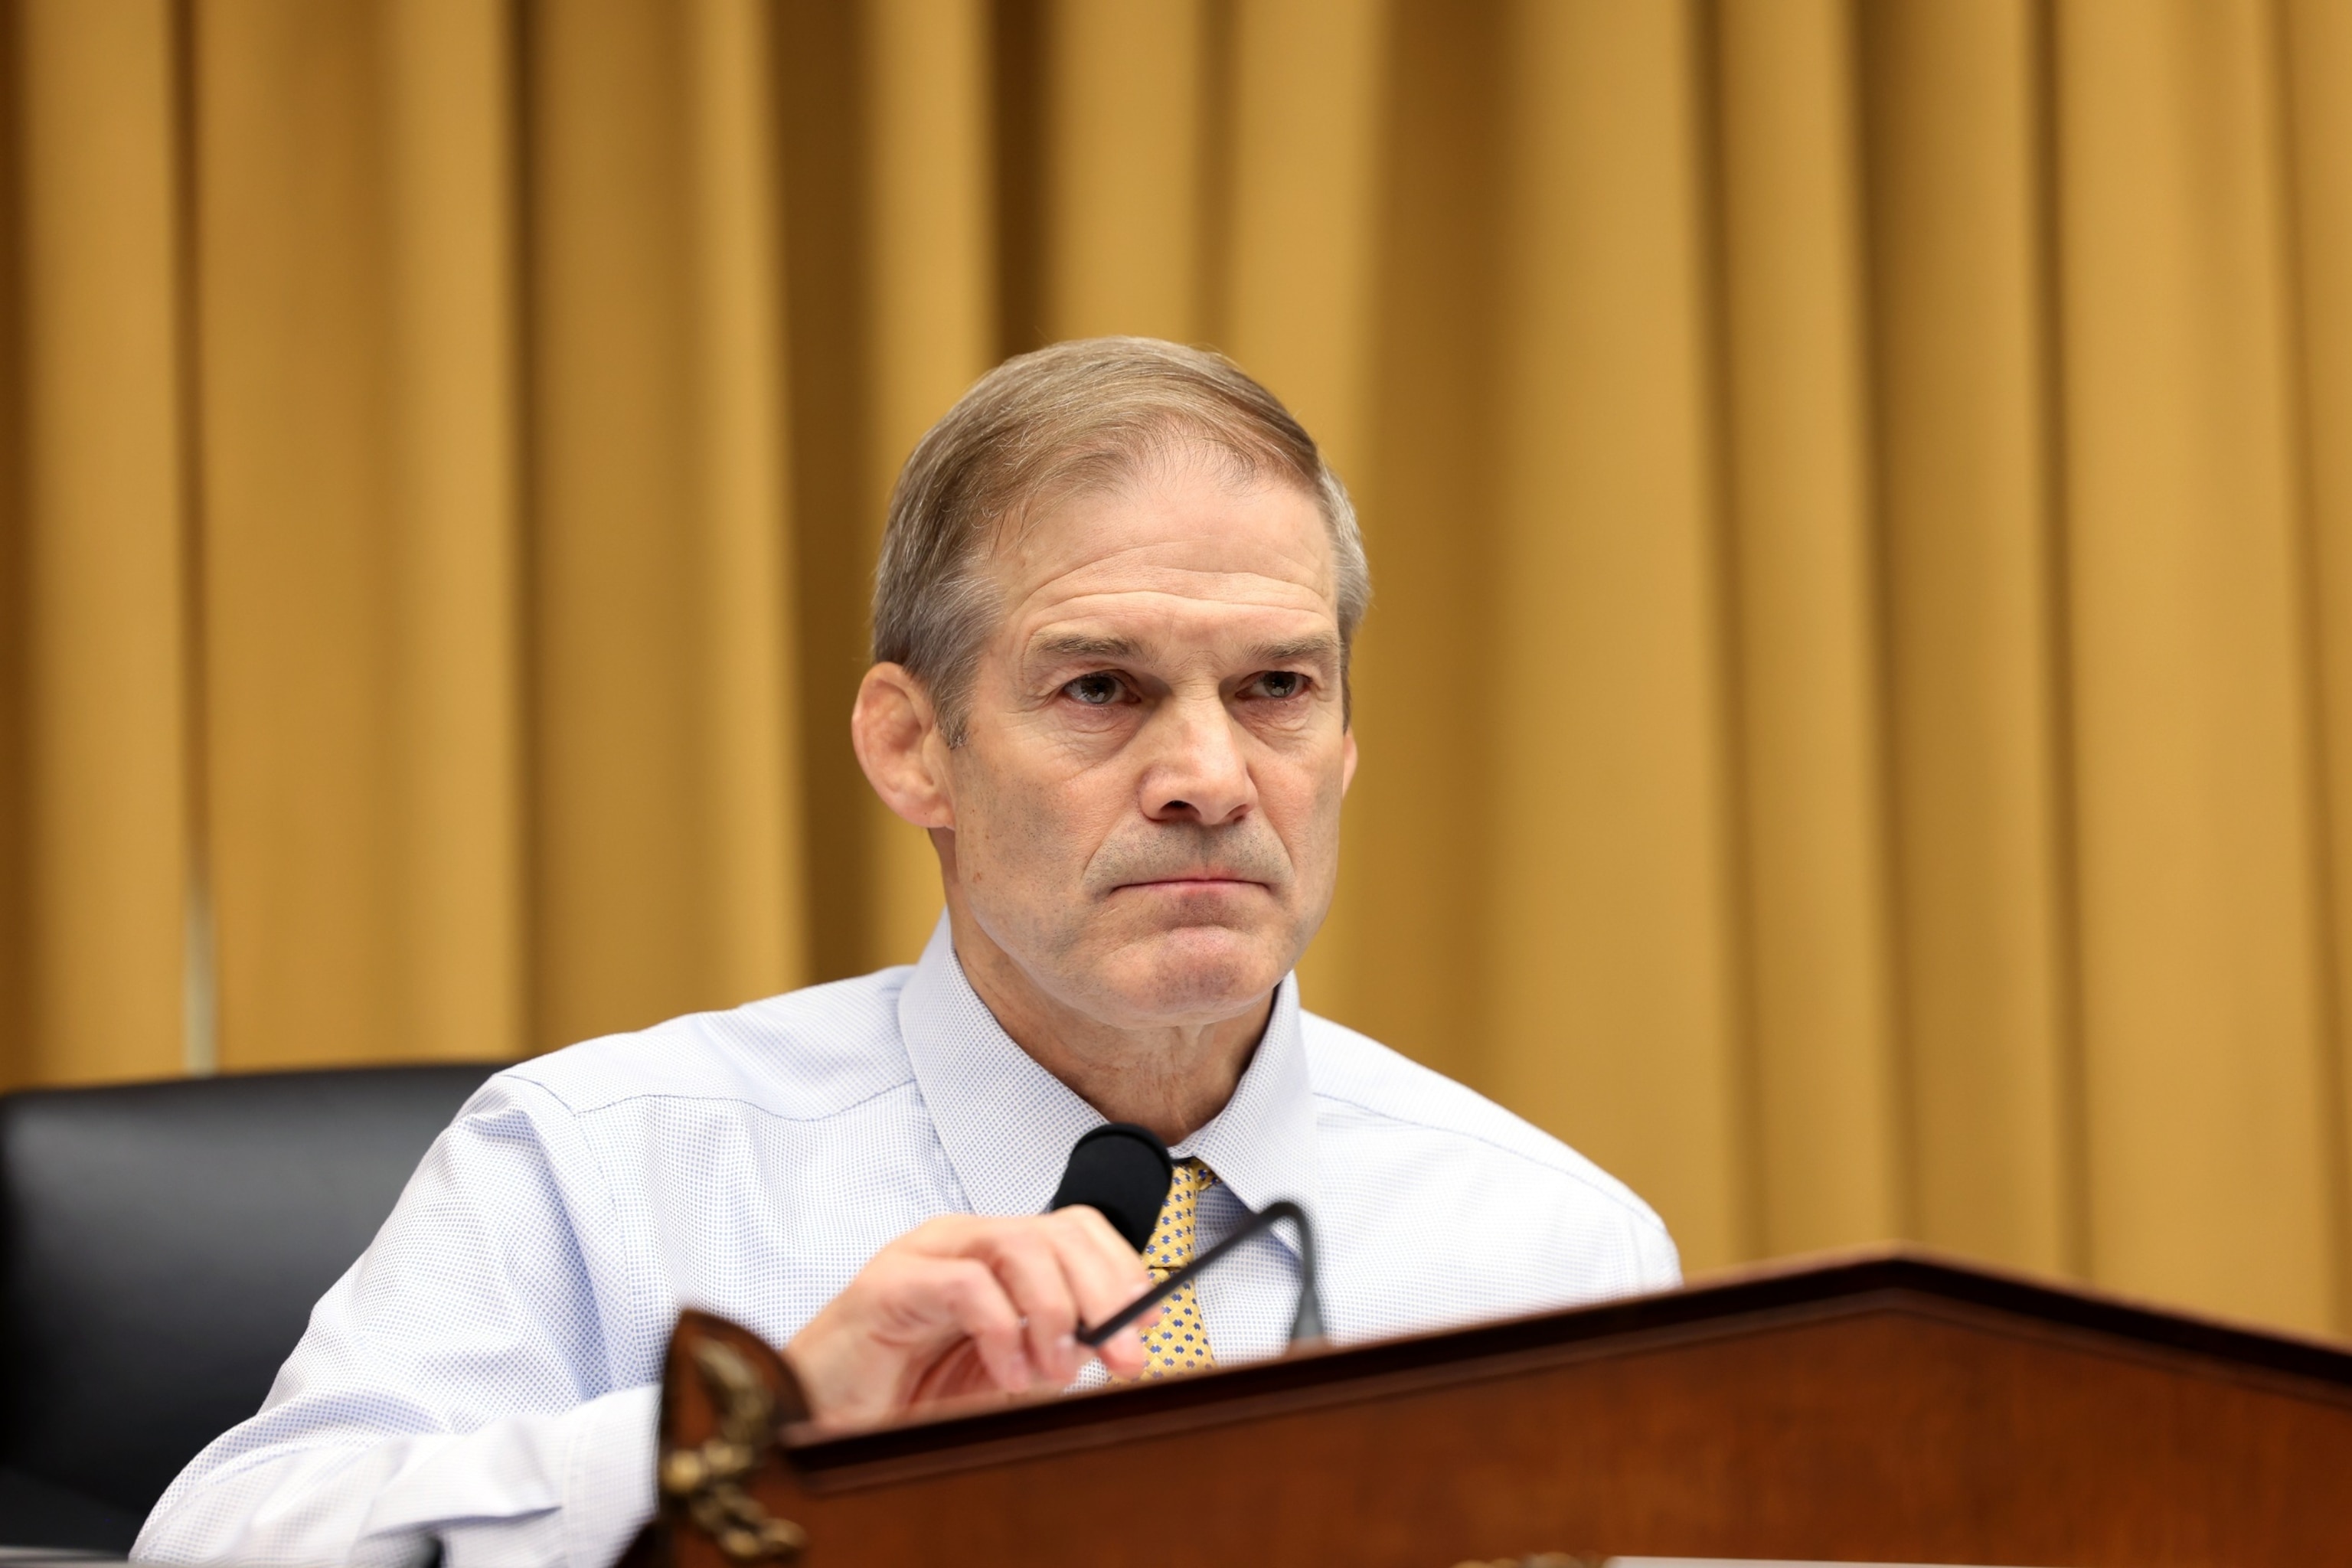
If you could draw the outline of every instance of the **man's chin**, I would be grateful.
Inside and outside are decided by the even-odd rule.
[[[1286,973],[1292,962],[1287,943],[1271,933],[1201,923],[1130,934],[1109,951],[1097,973],[1108,998],[1137,1024],[1183,1025],[1218,1021],[1260,1002]]]

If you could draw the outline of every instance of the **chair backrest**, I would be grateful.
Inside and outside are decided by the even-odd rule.
[[[433,1139],[496,1066],[467,1064],[277,1073],[85,1089],[30,1090],[0,1096],[0,1543],[121,1549],[168,1483],[205,1445],[258,1407],[318,1300],[365,1249]]]

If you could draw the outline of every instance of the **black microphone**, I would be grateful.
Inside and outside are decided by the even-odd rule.
[[[1172,1177],[1173,1163],[1161,1141],[1150,1131],[1133,1124],[1111,1123],[1089,1131],[1077,1141],[1048,1210],[1082,1204],[1097,1207],[1138,1252],[1150,1242]],[[1301,1264],[1300,1289],[1288,1340],[1294,1345],[1313,1343],[1325,1336],[1318,1287],[1317,1249],[1310,1219],[1297,1203],[1281,1199],[1251,1215],[1243,1225],[1134,1302],[1100,1324],[1081,1328],[1075,1338],[1091,1350],[1103,1342],[1250,1237],[1281,1221],[1291,1221],[1298,1236]]]
[[[1150,1244],[1172,1179],[1173,1162],[1161,1140],[1150,1130],[1134,1124],[1112,1122],[1087,1131],[1074,1145],[1062,1180],[1048,1205],[1048,1212],[1078,1205],[1095,1206],[1139,1254]]]

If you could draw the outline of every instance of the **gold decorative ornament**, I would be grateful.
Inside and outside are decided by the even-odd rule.
[[[695,1524],[710,1535],[729,1559],[744,1563],[797,1563],[807,1545],[806,1533],[797,1523],[772,1516],[743,1489],[741,1482],[752,1473],[773,1431],[774,1402],[763,1381],[738,1352],[717,1340],[706,1339],[693,1346],[694,1361],[720,1415],[717,1434],[695,1448],[672,1448],[662,1455],[658,1477],[663,1494],[681,1503]]]

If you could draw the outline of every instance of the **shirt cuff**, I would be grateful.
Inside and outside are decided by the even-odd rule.
[[[511,1417],[459,1441],[474,1452],[442,1456],[443,1465],[461,1458],[463,1478],[438,1489],[430,1532],[440,1541],[447,1568],[609,1568],[653,1513],[659,1387],[648,1385],[607,1394],[556,1416]],[[497,1500],[451,1495],[504,1467],[522,1473],[497,1488]]]
[[[608,1394],[581,1407],[563,1477],[565,1560],[573,1568],[609,1568],[653,1516],[656,1509],[655,1475],[661,1388],[656,1384]]]

